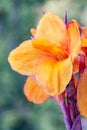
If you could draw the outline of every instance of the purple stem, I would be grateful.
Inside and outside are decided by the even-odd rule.
[[[66,105],[64,101],[62,102],[60,102],[60,106],[63,113],[65,125],[67,130],[71,130],[71,121],[69,116],[68,109],[67,110]]]
[[[66,125],[66,130],[71,130],[71,124],[72,126],[69,113],[65,103],[65,101],[63,97],[63,95],[58,95],[60,96],[56,95],[54,96],[51,97],[51,98],[56,101],[57,104],[61,106],[60,107],[64,117],[65,127]]]
[[[70,115],[72,121],[72,125],[74,121],[79,112],[78,111],[76,97],[76,90],[74,85],[73,76],[69,84],[66,89],[67,101],[67,103]]]
[[[80,115],[78,115],[75,120],[74,122],[71,130],[82,130],[81,119],[80,120]]]
[[[74,106],[75,104],[74,108],[76,109],[73,109],[73,106],[72,101],[74,100],[70,100],[70,103],[68,107],[68,105],[62,97],[61,99],[62,95],[59,96],[57,95],[53,96],[51,98],[56,101],[59,106],[60,104],[60,107],[63,113],[65,125],[66,126],[66,130],[82,130],[81,122],[80,115],[79,115],[77,107],[76,102],[75,102]]]
[[[77,91],[74,85],[74,79],[72,75],[72,78],[69,84],[66,89],[67,99],[67,103],[70,115],[72,122],[72,126],[70,130],[82,130],[81,121],[78,108],[77,105]]]

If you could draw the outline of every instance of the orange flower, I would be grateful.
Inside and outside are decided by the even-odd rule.
[[[34,40],[27,40],[25,41],[18,47],[11,52],[8,58],[8,60],[13,70],[14,70],[24,75],[30,76],[29,77],[26,82],[24,88],[24,92],[29,101],[31,101],[35,103],[41,103],[45,101],[49,96],[60,95],[65,89],[70,80],[72,75],[73,63],[74,59],[77,55],[79,53],[81,44],[80,40],[80,36],[78,28],[76,21],[72,21],[66,26],[62,20],[57,16],[51,13],[48,13],[44,14],[37,27],[37,29],[31,29],[32,35],[34,36]]]

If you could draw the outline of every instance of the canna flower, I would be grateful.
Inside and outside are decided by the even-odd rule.
[[[76,21],[74,20],[70,22],[66,25],[65,24],[61,18],[51,13],[48,13],[44,14],[39,23],[39,24],[36,29],[31,28],[31,34],[32,32],[33,39],[27,40],[22,43],[15,49],[9,54],[8,60],[12,68],[12,69],[21,74],[29,76],[24,86],[24,93],[28,100],[33,102],[36,103],[42,103],[47,100],[50,96],[59,95],[64,92],[64,91],[72,76],[73,70],[73,65],[75,57],[77,56],[80,50],[80,48],[81,44],[79,31],[78,26]]]

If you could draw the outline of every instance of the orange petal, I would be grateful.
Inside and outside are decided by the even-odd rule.
[[[69,81],[71,77],[72,73],[72,65],[71,58],[69,57],[65,58],[60,61],[55,57],[57,56],[52,56],[52,54],[45,52],[45,45],[44,47],[44,51],[34,48],[35,44],[31,42],[33,41],[25,41],[18,47],[11,52],[8,59],[10,64],[13,69],[14,70],[20,73],[25,75],[29,75],[33,74],[35,75],[39,85],[43,87],[44,91],[49,95],[53,95],[62,93],[65,89],[65,88]]]
[[[25,41],[21,44],[9,54],[8,60],[13,70],[14,70],[22,74],[27,75],[31,75],[34,71],[34,70],[38,64],[38,59],[42,57],[43,55],[38,51],[35,49],[34,49],[30,40],[26,40],[28,41]]]
[[[72,74],[72,63],[70,57],[68,57],[68,58],[59,62],[57,62],[53,63],[48,61],[48,62],[43,64],[43,68],[41,65],[41,69],[39,66],[38,70],[39,68],[38,74],[36,74],[36,78],[38,83],[42,86],[45,92],[52,96],[56,94],[60,95],[65,89],[71,78]]]
[[[34,76],[30,76],[26,81],[25,85],[24,86],[24,93],[27,98],[30,102],[32,102],[36,104],[40,104],[46,101],[49,97],[37,83]]]
[[[70,51],[72,58],[73,58],[78,55],[79,51],[80,51],[81,45],[80,35],[77,22],[73,20],[74,21],[69,22],[68,27],[67,25],[67,29],[70,39]]]
[[[58,66],[56,66],[56,68],[58,67],[58,74],[57,73],[58,77],[58,94],[60,95],[65,89],[71,79],[72,75],[72,64],[71,59],[69,56],[68,58],[63,61],[62,61],[57,64]],[[56,70],[57,72],[57,69],[54,69]]]
[[[61,48],[55,45],[56,44],[49,43],[45,40],[32,40],[32,44],[34,48],[38,49],[45,52],[49,54],[49,56],[56,56],[53,58],[56,58],[58,60],[62,60],[68,57],[68,52],[67,52]]]
[[[63,47],[65,49],[69,48],[68,47],[68,41],[67,43],[68,39],[67,34],[66,27],[63,21],[61,20],[63,19],[61,19],[57,16],[51,13],[47,13],[43,15],[42,19],[41,19],[37,28],[36,36],[35,34],[36,39],[43,39],[49,41],[49,42],[57,44],[57,46]]]
[[[65,53],[62,49],[61,51],[61,48],[56,47],[56,45],[49,44],[49,43],[43,40],[31,40],[33,41],[28,40],[26,41],[25,41],[18,47],[11,52],[8,58],[8,60],[10,64],[13,69],[14,70],[22,74],[27,75],[32,75],[30,74],[35,73],[36,67],[39,67],[41,64],[43,67],[43,62],[46,63],[44,62],[49,62],[50,64],[50,61],[54,63],[55,62],[59,60],[59,59],[63,59],[67,57],[66,51]]]
[[[80,78],[78,85],[77,96],[79,109],[82,116],[83,115],[85,117],[87,117],[87,70],[85,70]]]
[[[33,40],[32,43],[35,48],[48,52],[50,52],[48,53],[53,55],[51,55],[51,59],[51,60],[46,61],[46,62],[47,63],[43,62],[43,68],[39,66],[38,74],[36,74],[36,79],[37,77],[38,82],[48,94],[53,95],[57,93],[58,94],[60,94],[65,90],[66,86],[68,83],[71,77],[72,73],[72,65],[70,57],[68,57],[67,53],[65,51],[58,47],[54,44],[49,44],[44,40]],[[55,58],[56,57],[56,59],[55,62],[52,61],[52,59],[53,58],[55,59]],[[52,57],[53,56],[55,56],[55,57],[54,57]],[[42,73],[41,71],[42,69]],[[45,75],[46,73],[46,77]],[[44,78],[45,76],[45,80]],[[43,81],[44,79],[44,83]],[[61,62],[58,62],[59,61]]]
[[[53,62],[56,62],[57,59],[53,57],[51,57],[53,56],[44,51],[39,50],[39,49],[40,48],[36,49],[32,46],[34,46],[34,42],[33,45],[31,40],[26,40],[28,41],[25,41],[21,44],[9,54],[8,60],[13,70],[14,70],[24,75],[28,75],[28,76],[36,72],[36,67],[43,66],[43,62],[44,63],[48,61],[49,63],[51,62],[55,63]]]

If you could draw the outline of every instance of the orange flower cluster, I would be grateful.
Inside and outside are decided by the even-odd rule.
[[[66,26],[64,22],[60,17],[59,17],[54,14],[50,13],[45,13],[41,19],[36,29],[32,28],[31,33],[34,38],[29,40],[27,40],[22,43],[15,49],[11,52],[8,58],[8,60],[12,68],[12,69],[21,74],[29,76],[24,86],[24,93],[28,100],[33,102],[37,104],[42,103],[48,99],[50,97],[56,95],[60,95],[65,91],[66,87],[69,83],[73,75],[75,76],[75,72],[79,72],[79,68],[80,54],[84,55],[85,59],[85,66],[86,66],[83,72],[77,82],[75,81],[76,86],[78,83],[77,90],[77,97],[80,113],[86,117],[87,117],[87,96],[86,98],[87,92],[87,69],[86,71],[87,63],[86,59],[87,55],[87,28],[84,28],[79,25],[78,24],[75,20],[68,22]],[[79,28],[81,29],[81,36],[80,33]]]

